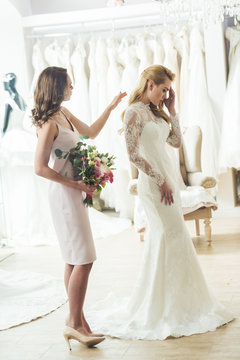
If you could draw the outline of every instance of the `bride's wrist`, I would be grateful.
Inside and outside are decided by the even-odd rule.
[[[173,110],[169,111],[170,115],[170,116],[175,117],[177,114],[174,108]]]

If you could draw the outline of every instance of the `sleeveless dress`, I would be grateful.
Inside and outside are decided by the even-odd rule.
[[[76,265],[81,265],[91,263],[96,260],[95,246],[94,245],[87,209],[83,203],[83,191],[52,181],[51,180],[49,188],[49,200],[53,223],[60,246],[63,259],[67,264]],[[68,159],[58,159],[55,154],[55,149],[60,149],[65,152],[76,145],[79,140],[79,134],[77,130],[68,119],[67,119],[73,129],[71,130],[55,122],[57,125],[59,133],[53,144],[51,152],[51,159],[52,165],[50,165],[54,170],[63,176],[73,179],[73,172],[72,165]]]
[[[167,122],[160,118],[155,117],[148,105],[139,102],[128,106],[125,115],[125,136],[130,159],[133,164],[139,169],[138,192],[147,217],[148,227],[142,263],[136,283],[130,298],[120,300],[109,297],[89,313],[88,317],[94,330],[99,330],[107,335],[128,339],[163,340],[170,336],[177,337],[212,331],[233,319],[233,314],[217,301],[211,293],[205,281],[191,237],[185,225],[181,207],[179,192],[171,162],[165,149],[166,142],[174,147],[178,146],[181,139],[181,135],[177,117],[171,117],[173,133],[169,134],[170,130]],[[173,191],[174,203],[169,206],[162,202],[159,187],[166,179]]]

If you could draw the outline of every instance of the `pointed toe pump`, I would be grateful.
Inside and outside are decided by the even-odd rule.
[[[70,342],[71,339],[78,341],[84,345],[88,347],[92,347],[98,344],[104,340],[106,339],[103,337],[86,336],[82,334],[76,330],[68,326],[65,326],[64,330],[63,335],[68,345],[70,351],[72,350]]]

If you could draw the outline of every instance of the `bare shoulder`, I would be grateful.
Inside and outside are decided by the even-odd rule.
[[[50,119],[44,123],[41,127],[37,127],[37,134],[38,136],[51,137],[55,138],[58,134],[58,128],[56,122]]]
[[[61,110],[66,114],[69,119],[73,118],[74,116],[66,107],[62,106],[61,105]]]

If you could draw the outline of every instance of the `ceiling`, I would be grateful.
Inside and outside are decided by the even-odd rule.
[[[9,0],[17,9],[23,17],[24,16],[35,15],[40,14],[62,12],[71,11],[105,7],[107,0],[50,0],[52,1],[46,0]],[[132,5],[144,3],[154,2],[154,0],[125,0],[125,5]]]

